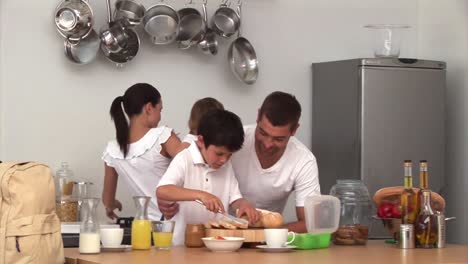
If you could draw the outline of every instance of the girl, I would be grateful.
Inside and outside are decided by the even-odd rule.
[[[223,104],[217,100],[211,97],[206,97],[196,101],[192,107],[188,124],[189,128],[189,133],[184,137],[183,142],[193,143],[193,141],[197,141],[199,123],[203,115],[212,110],[224,110]]]
[[[151,196],[148,211],[150,220],[159,220],[161,216],[156,200],[154,191],[171,160],[176,154],[189,145],[181,142],[172,129],[164,126],[158,127],[161,118],[162,102],[161,96],[157,89],[147,83],[138,83],[127,89],[123,96],[116,97],[112,103],[110,110],[110,114],[115,124],[116,132],[116,140],[109,141],[102,158],[105,163],[105,176],[102,197],[107,216],[112,219],[116,218],[115,209],[122,209],[121,203],[115,198],[118,176],[122,177],[130,190],[132,196]]]

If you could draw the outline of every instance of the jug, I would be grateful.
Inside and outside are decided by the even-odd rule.
[[[132,242],[132,249],[151,249],[151,233],[152,231],[151,222],[148,217],[148,211],[147,213],[148,205],[151,197],[145,196],[136,196],[133,197],[137,211],[134,219],[132,223],[132,228],[131,232],[132,232],[131,238]]]
[[[327,195],[316,195],[306,197],[304,206],[306,227],[308,233],[313,234],[330,234],[336,231],[338,227],[340,219],[340,203],[339,199],[333,196]]]
[[[82,208],[83,218],[81,222],[80,228],[79,243],[79,252],[82,254],[91,254],[100,252],[100,228],[99,223],[97,217],[96,210],[100,200],[99,198],[86,198],[82,200]]]
[[[368,235],[368,229],[370,221],[372,206],[368,190],[367,188],[361,180],[337,180],[337,183],[330,189],[330,194],[336,197],[340,200],[341,206],[340,222],[338,230],[333,235],[333,243],[340,245],[363,245],[367,243]]]
[[[90,198],[91,194],[92,194],[91,187],[94,184],[91,182],[80,181],[76,182],[73,188],[73,192],[72,197],[73,198],[77,201],[78,206],[77,211],[78,209],[78,217],[79,221],[83,221],[83,215],[81,207],[82,207],[82,200],[86,198]]]

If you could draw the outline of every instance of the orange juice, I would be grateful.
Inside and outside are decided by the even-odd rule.
[[[169,232],[153,232],[153,238],[154,244],[156,248],[170,248],[172,244],[172,242],[173,234]]]
[[[143,220],[137,219],[132,222],[132,248],[135,249],[150,249],[151,247],[151,230],[152,232],[151,224],[150,220]]]

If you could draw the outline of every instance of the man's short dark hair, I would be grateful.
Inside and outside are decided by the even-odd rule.
[[[273,126],[278,126],[291,125],[291,128],[295,128],[299,121],[301,114],[301,108],[300,104],[296,98],[291,94],[279,91],[276,91],[267,96],[264,101],[260,109],[259,114],[259,118],[266,116]]]
[[[235,114],[229,111],[216,109],[217,110],[211,110],[202,116],[198,129],[198,134],[203,136],[204,142],[206,149],[210,145],[226,147],[229,151],[233,152],[238,151],[242,147],[244,140],[244,132],[242,123],[239,117]]]

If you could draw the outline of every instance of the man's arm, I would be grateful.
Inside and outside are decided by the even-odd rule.
[[[284,226],[286,227],[291,231],[293,231],[297,233],[306,233],[307,231],[305,222],[305,218],[304,207],[296,207],[296,213],[298,221],[294,222],[288,223]]]

